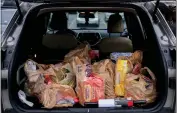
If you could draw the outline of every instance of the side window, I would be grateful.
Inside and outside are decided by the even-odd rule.
[[[6,0],[1,0],[1,17],[2,15],[1,20],[1,35],[3,35],[7,27],[14,16],[14,14],[15,14],[17,10],[16,7],[15,2],[11,0],[12,1]],[[1,40],[3,40],[2,38]]]
[[[47,30],[46,34],[54,34],[55,32],[55,30],[51,29],[50,26],[51,21],[53,13],[50,13],[50,14],[47,26]]]
[[[118,14],[122,17],[122,22],[121,22],[123,25],[123,32],[115,33],[110,33],[110,35],[112,38],[116,37],[114,38],[121,37],[125,37],[129,38],[129,34],[127,28],[127,23],[126,22],[124,13],[123,12]],[[117,26],[116,24],[116,29],[119,29],[118,26],[119,28],[119,25]],[[120,22],[120,21],[119,20],[119,22]]]

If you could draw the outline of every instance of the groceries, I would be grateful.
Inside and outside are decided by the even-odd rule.
[[[24,64],[24,71],[26,75],[27,79],[24,84],[24,93],[28,96],[34,96],[38,98],[40,103],[46,108],[50,109],[56,107],[73,107],[77,103],[83,106],[95,103],[97,103],[99,107],[121,107],[125,106],[130,107],[134,106],[134,102],[138,102],[146,104],[154,102],[156,97],[156,80],[154,75],[148,67],[141,68],[143,67],[142,63],[143,59],[143,52],[138,50],[133,53],[123,53],[115,52],[110,54],[111,59],[104,59],[100,61],[97,61],[100,55],[98,50],[93,50],[87,45],[81,45],[67,54],[66,54],[63,61],[56,64],[39,64],[31,59],[28,59]],[[33,106],[27,102],[27,105]],[[25,103],[26,101],[21,100]]]
[[[103,60],[99,62],[95,62],[92,66],[92,69],[94,73],[99,73],[96,75],[102,77],[105,81],[105,98],[110,99],[111,99],[115,98],[114,87],[114,79],[115,71],[114,73],[115,65],[111,60],[107,59],[105,60]]]
[[[128,61],[126,60],[121,60],[119,58],[116,64],[115,73],[115,92],[116,96],[124,96],[124,82],[126,77],[128,66]]]
[[[61,107],[72,107],[75,103],[76,96],[74,91],[70,86],[66,85],[54,84],[52,84],[50,85],[40,93],[40,101],[45,107],[46,108]]]
[[[129,58],[129,59],[132,63],[134,66],[136,63],[140,63],[141,65],[143,58],[143,52],[139,50],[135,51]]]
[[[155,102],[154,101],[156,97],[156,81],[155,76],[151,70],[149,68],[145,67],[141,69],[141,73],[137,75],[133,74],[127,74],[127,76],[125,82],[125,91],[126,89],[125,97],[130,98],[134,100],[146,100],[148,104],[149,103]],[[145,72],[148,73],[151,78],[151,79],[145,75]]]
[[[121,52],[114,52],[110,54],[110,59],[114,61],[117,61],[118,58],[122,56],[129,57],[133,54],[129,52],[125,53]]]
[[[89,77],[86,77],[85,80],[81,81],[79,81],[77,88],[76,86],[76,91],[79,98],[79,99],[80,102],[83,106],[85,102],[98,102],[99,99],[103,99],[105,98],[104,91],[104,83],[103,79],[97,76],[96,77],[93,73],[93,76]]]

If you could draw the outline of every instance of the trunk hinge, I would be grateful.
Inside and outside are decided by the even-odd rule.
[[[159,6],[160,0],[157,0],[155,4],[155,7],[153,13],[153,18],[156,19],[156,13]]]
[[[20,16],[19,19],[18,23],[19,22],[22,20],[23,16],[22,12],[20,8],[19,2],[20,1],[16,0],[15,1],[17,8],[18,11]]]

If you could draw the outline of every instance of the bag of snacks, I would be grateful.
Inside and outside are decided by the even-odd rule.
[[[156,79],[154,74],[148,67],[144,67],[143,69],[142,67],[140,74],[137,75],[128,73],[125,80],[125,97],[127,98],[131,98],[133,100],[146,100],[148,104],[149,103],[155,102],[154,101],[156,97]],[[147,74],[151,77],[147,77],[146,73],[149,73]]]

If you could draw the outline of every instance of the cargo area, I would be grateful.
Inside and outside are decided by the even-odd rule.
[[[167,95],[167,87],[168,85],[166,61],[165,61],[156,36],[153,29],[149,15],[142,8],[135,5],[127,4],[117,5],[107,4],[114,7],[110,8],[98,8],[100,7],[87,8],[87,7],[78,9],[80,7],[72,8],[65,8],[59,5],[49,5],[45,4],[34,8],[29,11],[23,26],[22,31],[19,38],[9,69],[9,76],[8,83],[10,100],[12,107],[16,110],[20,112],[83,112],[87,112],[88,109],[93,110],[100,110],[100,112],[103,110],[107,112],[143,112],[158,111],[162,108],[165,103]],[[72,106],[74,107],[56,108],[48,109],[44,108],[37,98],[33,97],[27,97],[27,101],[28,100],[34,103],[34,107],[29,107],[29,106],[21,102],[18,96],[18,91],[24,89],[24,82],[19,86],[17,82],[17,71],[19,67],[23,64],[29,59],[41,64],[55,64],[63,61],[66,54],[77,47],[84,43],[89,44],[92,50],[99,50],[99,58],[95,60],[98,62],[105,59],[110,59],[110,54],[114,52],[129,52],[133,53],[137,50],[141,50],[143,53],[142,67],[148,67],[155,74],[156,80],[156,84],[157,96],[155,102],[149,104],[145,106],[138,106],[130,108],[126,108],[122,107],[118,108],[98,108],[97,106],[93,106],[88,108],[83,106],[79,104]],[[75,12],[78,17],[83,17],[77,12],[85,12],[89,10],[91,12],[98,12],[98,14],[109,12],[110,13],[118,13],[122,16],[123,14],[123,24],[121,24],[124,30],[122,32],[119,28],[113,29],[112,26],[116,23],[111,23],[103,28],[92,28],[85,29],[81,27],[76,29],[69,27],[65,18],[70,18],[70,12]],[[20,71],[20,80],[25,75],[24,71]],[[82,21],[80,20],[76,18],[76,21]],[[93,18],[92,14],[89,18]],[[113,18],[112,22],[115,20]],[[59,39],[56,37],[60,37]]]

